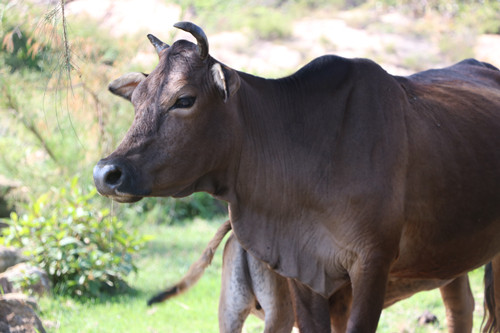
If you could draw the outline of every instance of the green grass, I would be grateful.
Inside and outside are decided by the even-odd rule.
[[[141,226],[141,232],[155,237],[144,250],[138,260],[139,272],[129,278],[128,282],[133,289],[130,293],[98,300],[80,300],[57,296],[42,299],[40,303],[40,314],[48,332],[65,332],[69,333],[84,332],[126,332],[131,333],[180,332],[218,332],[217,310],[220,287],[220,274],[222,259],[222,244],[217,252],[212,264],[197,285],[188,292],[174,299],[150,308],[146,306],[147,299],[163,288],[176,282],[185,273],[192,262],[197,259],[222,220],[208,222],[201,220],[196,220],[183,226],[159,226],[145,225]],[[446,324],[444,310],[438,290],[420,293],[407,300],[398,303],[383,312],[378,331],[390,333],[397,332],[446,332]],[[473,291],[476,299],[475,324],[474,332],[479,331],[482,315],[482,269],[470,273]],[[417,327],[417,318],[426,310],[436,315],[440,321],[438,326]],[[246,324],[245,333],[263,332],[263,323],[254,317],[250,317]]]

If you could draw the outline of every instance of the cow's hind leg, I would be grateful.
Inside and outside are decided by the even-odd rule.
[[[329,300],[316,293],[306,286],[292,279],[288,280],[292,296],[292,300],[295,316],[295,320],[301,333],[326,333],[331,332],[330,324],[329,305]]]
[[[440,288],[441,295],[446,309],[446,315],[449,333],[472,333],[473,323],[474,299],[470,287],[468,275],[466,274],[455,279],[446,285]]]

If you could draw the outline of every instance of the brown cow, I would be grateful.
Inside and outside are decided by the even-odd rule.
[[[246,252],[232,234],[227,241],[224,248],[220,299],[219,306],[219,332],[224,333],[237,333],[242,332],[243,325],[250,312],[265,321],[265,333],[290,333],[294,324],[294,317],[290,292],[288,286],[287,279],[270,270],[266,265]],[[447,310],[448,332],[453,333],[470,333],[472,329],[474,302],[467,275],[463,275],[454,280],[420,280],[390,279],[383,307],[387,307],[420,291],[439,287]],[[201,256],[190,268],[187,273],[178,283],[153,297],[148,301],[148,305],[164,301],[185,292],[199,280],[211,262],[218,246],[231,228],[229,220],[221,225]],[[351,299],[351,285],[347,285],[330,297],[330,311],[332,331],[337,333],[345,332]]]
[[[120,202],[134,202],[145,196],[184,196],[202,190],[229,203],[231,225],[239,242],[248,252],[290,280],[297,323],[302,332],[330,332],[329,297],[348,283],[352,285],[352,303],[347,332],[372,332],[376,330],[389,278],[428,279],[453,279],[492,260],[494,272],[500,272],[500,148],[500,71],[490,65],[473,60],[467,60],[446,68],[426,71],[407,77],[391,76],[373,61],[327,56],[317,58],[291,76],[274,80],[261,78],[231,69],[209,56],[207,39],[201,28],[183,21],[175,26],[193,33],[198,44],[180,40],[169,46],[151,36],[161,61],[150,75],[129,75],[111,84],[110,90],[132,100],[136,111],[134,122],[118,148],[94,167],[94,180],[99,193]],[[495,290],[500,290],[500,276],[496,273]],[[496,319],[500,318],[500,306],[496,306]]]

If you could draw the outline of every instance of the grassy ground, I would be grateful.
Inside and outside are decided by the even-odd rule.
[[[222,220],[209,222],[197,220],[184,226],[146,226],[141,227],[143,233],[155,236],[155,240],[151,241],[138,260],[139,272],[128,280],[135,292],[100,300],[78,300],[61,297],[45,298],[40,301],[40,312],[48,332],[105,332],[109,333],[116,332],[142,333],[151,332],[218,332],[217,307],[220,288],[220,278],[222,245],[204,276],[196,286],[187,293],[175,299],[151,308],[146,307],[147,299],[162,288],[175,282],[186,272],[189,266],[199,255]],[[418,294],[407,300],[401,302],[383,312],[378,332],[446,332],[444,310],[438,290]],[[479,331],[482,313],[482,269],[470,274],[474,294],[476,298],[475,325],[474,332]],[[427,310],[438,316],[439,324],[425,327],[418,327],[417,318]],[[252,316],[246,323],[245,333],[263,332],[263,323]]]

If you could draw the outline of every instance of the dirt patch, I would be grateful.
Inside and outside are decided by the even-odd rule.
[[[393,32],[378,31],[374,29],[355,28],[346,23],[357,19],[360,23],[364,18],[355,18],[360,13],[346,12],[336,14],[337,18],[326,19],[308,18],[296,21],[293,25],[293,32],[291,38],[284,40],[263,41],[242,32],[223,32],[209,35],[210,53],[219,60],[236,69],[268,76],[281,76],[292,72],[316,57],[325,54],[335,54],[350,58],[371,58],[392,74],[405,75],[422,69],[445,66],[452,64],[441,55],[437,41],[431,37],[425,38],[412,33],[405,34],[400,31],[411,31],[412,21],[403,15],[393,12],[370,18],[374,22],[393,28]],[[172,25],[182,19],[182,11],[178,5],[167,4],[159,0],[87,0],[68,3],[68,13],[90,15],[117,36],[135,34],[142,32],[152,33],[165,40],[174,36]],[[484,35],[477,38],[474,54],[479,60],[488,61],[499,67],[500,51],[500,36]],[[134,61],[147,65],[154,63],[155,55],[152,48],[149,54],[139,54]],[[178,33],[175,38],[192,38],[186,34]]]
[[[175,23],[179,21],[181,14],[181,7],[173,4],[167,4],[163,1],[155,0],[86,0],[84,1],[74,1],[69,3],[66,8],[69,15],[75,14],[82,15],[87,15],[97,20],[104,27],[109,28],[113,35],[118,36],[130,34],[134,34],[144,31],[153,31],[158,32],[167,30]]]
[[[476,58],[479,60],[488,62],[494,65],[498,68],[500,68],[500,35],[482,35],[478,37],[474,51]]]

